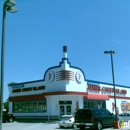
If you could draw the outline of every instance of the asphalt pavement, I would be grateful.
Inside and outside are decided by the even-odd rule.
[[[58,124],[58,121],[45,121],[43,122],[19,122],[7,123],[3,123],[2,126],[2,130],[33,130],[31,129],[36,130],[78,130],[80,129],[68,128],[60,128]],[[115,129],[112,127],[110,128],[105,128],[102,130],[130,130],[130,128],[126,129]],[[85,130],[89,130],[91,129],[87,129]]]

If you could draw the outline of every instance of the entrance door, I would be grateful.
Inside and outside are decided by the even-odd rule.
[[[60,116],[63,115],[68,115],[72,114],[71,111],[71,105],[66,105],[68,104],[64,105],[60,105]]]

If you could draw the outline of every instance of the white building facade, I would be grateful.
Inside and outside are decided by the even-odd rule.
[[[44,78],[40,80],[11,84],[9,87],[9,113],[12,113],[16,115],[16,118],[29,119],[49,119],[47,120],[56,119],[60,119],[60,116],[64,114],[73,114],[77,109],[82,108],[88,108],[97,107],[106,108],[112,112],[114,113],[115,109],[114,100],[114,96],[113,85],[108,83],[101,82],[90,80],[86,80],[84,72],[80,68],[72,66],[68,60],[67,55],[67,48],[65,45],[63,48],[63,56],[62,60],[58,66],[55,66],[47,69],[44,75]],[[126,111],[130,111],[130,107],[129,102],[130,102],[130,98],[128,94],[130,90],[129,89],[130,87],[126,86],[116,85],[116,100],[119,113]]]

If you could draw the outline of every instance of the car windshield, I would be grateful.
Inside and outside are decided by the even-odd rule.
[[[130,114],[128,113],[122,113],[118,116],[130,116]]]
[[[61,120],[68,120],[72,117],[61,117]]]
[[[61,115],[61,120],[68,120],[74,116],[71,115],[63,115],[62,117]]]
[[[92,114],[90,110],[84,109],[80,110],[78,110],[75,116],[78,117],[82,116],[83,115],[87,117],[87,116],[91,116],[91,114]]]

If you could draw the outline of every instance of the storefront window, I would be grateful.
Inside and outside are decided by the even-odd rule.
[[[36,112],[37,112],[37,102],[34,102],[33,105],[33,111]]]
[[[87,108],[87,102],[84,101],[84,108]]]
[[[41,111],[39,112],[43,111],[43,102],[39,102],[38,105],[38,111]]]
[[[29,103],[27,102],[25,102],[25,106],[26,106],[25,112],[29,112]]]
[[[87,102],[88,106],[87,104],[88,108],[91,108],[91,102]]]
[[[18,112],[18,103],[14,103],[13,105],[15,106],[13,106],[14,112]]]
[[[29,104],[29,112],[33,112],[33,103],[31,101]]]
[[[106,102],[104,102],[106,101],[102,102],[102,108],[106,108]]]
[[[84,103],[84,108],[106,108],[106,102],[104,101],[95,101],[89,100],[85,100]]]
[[[19,112],[23,111],[21,109],[21,103],[18,103],[17,106],[18,112]]]
[[[46,112],[47,111],[46,106],[46,101],[39,101],[31,102],[33,101],[29,102],[31,101],[28,101],[24,102],[14,102],[13,105],[13,112],[21,113],[22,112],[32,112],[30,113],[35,112]]]
[[[21,105],[21,111],[24,112],[25,110],[25,102],[22,102]]]
[[[43,102],[43,111],[46,112],[46,102]]]

